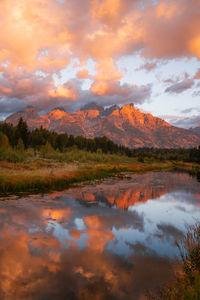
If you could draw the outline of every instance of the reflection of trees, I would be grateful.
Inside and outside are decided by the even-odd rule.
[[[157,198],[176,189],[183,188],[191,188],[191,186],[194,186],[194,180],[190,176],[186,174],[181,174],[164,172],[162,173],[148,173],[140,175],[133,175],[131,180],[117,181],[108,181],[96,186],[89,186],[79,189],[74,189],[69,191],[69,194],[76,199],[90,203],[97,201],[104,202],[110,205],[115,205],[119,208],[124,209],[128,209],[128,207],[140,202],[145,202],[151,199]]]

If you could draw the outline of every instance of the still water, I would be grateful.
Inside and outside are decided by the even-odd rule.
[[[154,290],[166,282],[170,281],[175,267],[173,260],[179,254],[174,242],[186,232],[187,226],[193,224],[200,219],[200,183],[194,178],[187,174],[167,172],[151,173],[132,175],[127,179],[110,179],[102,182],[70,189],[64,192],[53,193],[46,195],[37,195],[25,197],[18,197],[2,198],[0,202],[0,299],[10,300],[27,299],[45,300],[86,299],[146,299],[145,295],[147,290]]]

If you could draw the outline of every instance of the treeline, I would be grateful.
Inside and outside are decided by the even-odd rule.
[[[44,154],[49,152],[56,151],[60,153],[64,153],[72,147],[89,152],[95,153],[100,151],[105,154],[111,154],[124,155],[130,157],[136,157],[141,162],[148,160],[154,160],[165,161],[167,160],[174,161],[195,162],[200,163],[200,147],[188,149],[183,148],[171,149],[145,148],[131,149],[121,145],[117,145],[106,137],[97,137],[93,139],[89,139],[82,136],[73,137],[73,135],[63,134],[59,134],[55,132],[51,132],[41,127],[30,131],[26,122],[21,118],[16,126],[5,123],[0,124],[0,149],[9,149],[9,147],[15,151],[22,152],[28,149],[33,149],[36,154],[39,151]]]
[[[29,130],[26,122],[21,118],[20,118],[17,126],[14,126],[11,124],[4,123],[0,124],[0,131],[8,138],[8,142],[13,149],[19,149],[20,147],[25,149],[32,148],[35,150],[39,150],[45,145],[47,149],[51,147],[55,150],[57,150],[61,152],[65,152],[68,148],[76,146],[79,150],[85,150],[91,152],[95,152],[99,149],[104,153],[117,154],[131,156],[132,152],[130,149],[121,145],[117,145],[106,137],[97,137],[93,139],[84,138],[83,136],[79,136],[75,137],[73,135],[63,134],[59,134],[55,132],[51,132],[41,127],[33,130]],[[0,141],[1,144],[1,138]]]
[[[142,161],[145,159],[150,159],[154,160],[154,159],[162,161],[168,160],[173,161],[174,161],[195,162],[200,163],[200,146],[197,148],[192,148],[188,149],[184,148],[172,148],[168,149],[152,148],[143,148],[133,149],[131,150],[132,152],[131,156],[136,157],[138,157],[138,160]]]

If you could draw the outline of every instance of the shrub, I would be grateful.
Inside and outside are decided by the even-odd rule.
[[[200,224],[198,224],[189,228],[187,233],[184,238],[177,243],[177,247],[179,248],[180,252],[182,267],[182,274],[176,276],[175,282],[171,283],[168,287],[160,291],[159,295],[149,295],[148,299],[155,300],[199,300],[200,298]]]

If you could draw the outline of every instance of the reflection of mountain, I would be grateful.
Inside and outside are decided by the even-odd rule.
[[[110,299],[126,300],[142,299],[147,289],[152,290],[170,279],[172,268],[168,259],[159,257],[166,257],[170,252],[172,257],[177,254],[174,241],[183,234],[185,221],[190,226],[192,221],[191,215],[195,218],[199,213],[199,183],[193,178],[186,174],[162,173],[149,173],[140,175],[133,175],[131,180],[108,180],[98,185],[89,186],[43,196],[39,195],[23,198],[0,201],[0,299],[33,300],[50,299],[74,299],[78,300],[95,299],[105,300]],[[126,208],[142,201],[141,205],[135,205],[134,209],[127,210],[117,209],[111,209],[103,205],[101,201],[110,205],[116,205],[121,208]],[[174,190],[174,192],[165,197],[147,203],[142,203],[149,199],[155,198]],[[185,191],[179,199],[176,193],[178,189]],[[179,221],[177,226],[177,217]]]
[[[89,203],[102,202],[112,206],[115,205],[119,208],[123,209],[127,209],[131,206],[135,205],[136,203],[145,202],[151,199],[155,199],[176,189],[183,188],[190,189],[192,184],[194,184],[194,179],[186,174],[182,174],[163,172],[161,177],[159,173],[148,173],[140,175],[131,175],[132,179],[130,180],[116,180],[106,181],[100,185],[93,185],[85,187],[78,189],[72,189],[68,191],[68,194],[74,198],[89,204]],[[198,192],[199,185],[197,189]]]
[[[143,113],[132,104],[124,105],[121,108],[115,105],[106,109],[95,104],[91,104],[86,106],[82,109],[71,114],[59,108],[55,108],[46,115],[40,116],[37,112],[34,107],[27,107],[24,111],[15,113],[8,117],[5,121],[16,125],[20,117],[27,121],[28,125],[31,129],[42,126],[51,131],[55,131],[61,133],[65,133],[72,134],[76,136],[81,135],[90,138],[102,136],[106,136],[118,144],[122,144],[129,147],[156,147],[160,148],[181,147],[192,147],[200,145],[200,137],[194,132],[173,126],[161,119],[153,116],[152,114]]]

